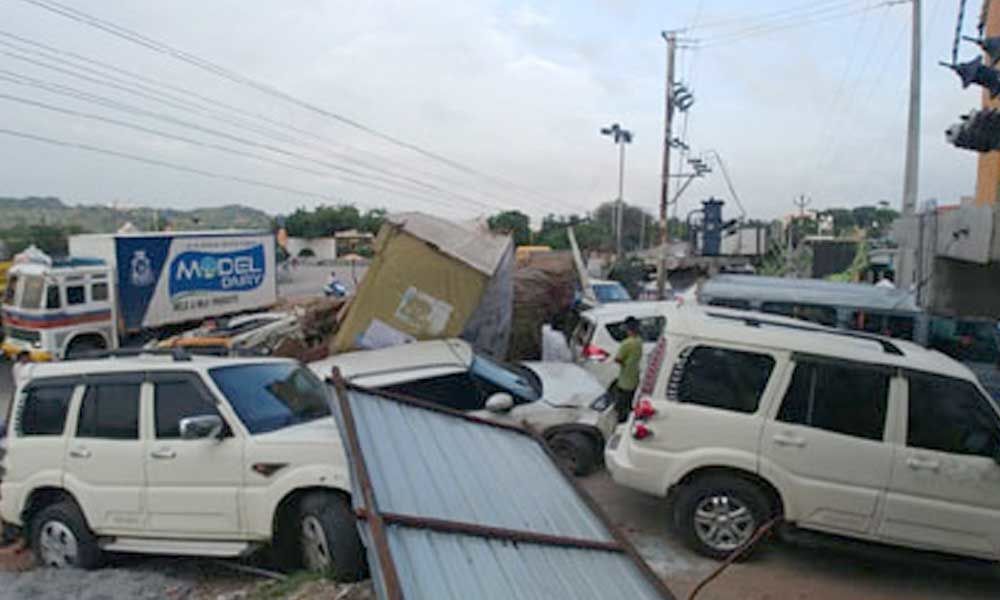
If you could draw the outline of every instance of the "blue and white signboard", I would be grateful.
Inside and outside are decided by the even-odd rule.
[[[224,233],[172,234],[141,236],[116,236],[115,245],[120,310],[127,330],[148,328],[270,306],[277,300],[274,237],[266,233]]]

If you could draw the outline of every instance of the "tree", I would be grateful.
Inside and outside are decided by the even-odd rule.
[[[311,211],[300,208],[286,218],[285,223],[286,230],[290,236],[312,238],[329,236],[338,231],[360,228],[361,216],[356,207],[349,205],[342,205],[334,207],[322,205]]]
[[[498,233],[511,234],[516,245],[526,245],[531,243],[530,218],[525,214],[517,210],[510,210],[499,213],[488,218],[488,225],[491,231]]]
[[[376,209],[370,209],[361,216],[358,228],[360,231],[377,234],[385,220],[387,215],[387,210],[380,208]]]

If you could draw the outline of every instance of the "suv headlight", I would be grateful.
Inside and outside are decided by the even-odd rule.
[[[608,408],[612,403],[612,399],[609,393],[604,393],[593,402],[590,406],[591,409],[600,412],[602,412]]]

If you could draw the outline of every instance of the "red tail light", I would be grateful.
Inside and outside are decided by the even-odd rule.
[[[611,357],[608,352],[597,346],[592,344],[589,344],[584,347],[581,353],[583,358],[597,362],[602,362],[607,360]]]
[[[656,410],[653,405],[651,399],[643,397],[638,401],[633,410],[634,416],[636,420],[645,420],[650,418],[656,414]]]
[[[654,432],[643,423],[638,422],[633,424],[632,431],[632,437],[637,440],[642,440],[652,436]]]

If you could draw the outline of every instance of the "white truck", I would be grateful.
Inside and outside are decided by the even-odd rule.
[[[77,235],[69,239],[69,258],[53,259],[34,248],[19,254],[11,268],[2,306],[4,329],[3,352],[11,357],[28,350],[34,360],[50,360],[77,356],[96,350],[117,348],[129,335],[147,335],[165,327],[269,307],[277,301],[274,235],[268,232],[228,230],[224,231],[104,234]]]

